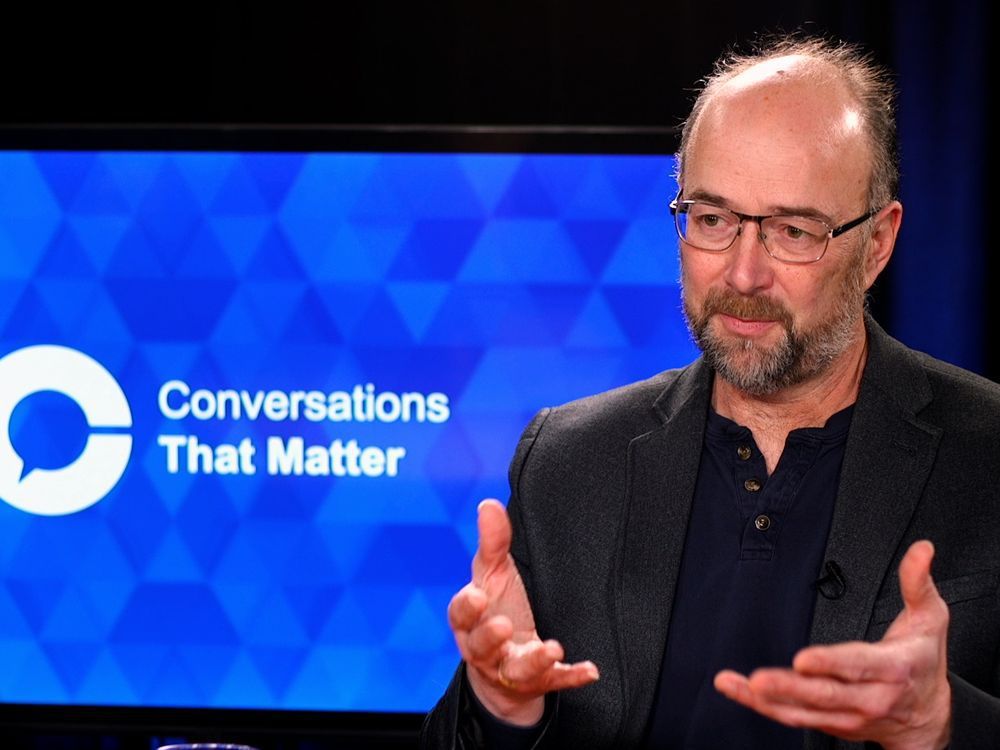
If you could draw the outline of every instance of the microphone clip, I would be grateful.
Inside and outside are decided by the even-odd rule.
[[[836,600],[842,598],[845,594],[847,590],[847,582],[842,570],[836,562],[831,560],[825,562],[824,567],[825,574],[812,583],[812,587],[817,590],[825,598],[829,600]]]

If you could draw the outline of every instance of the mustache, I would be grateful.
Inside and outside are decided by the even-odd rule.
[[[740,295],[728,289],[712,289],[707,294],[702,306],[702,315],[706,321],[711,316],[717,314],[724,314],[747,320],[773,320],[779,322],[788,330],[792,325],[792,316],[789,310],[781,303],[769,297],[759,295],[751,296]]]

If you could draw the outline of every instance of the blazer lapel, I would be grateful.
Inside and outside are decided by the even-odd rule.
[[[825,560],[839,564],[847,586],[842,597],[833,600],[817,596],[811,632],[811,642],[826,643],[864,639],[876,599],[888,576],[896,576],[895,564],[905,551],[899,548],[935,458],[941,429],[918,420],[916,415],[933,397],[925,376],[911,352],[889,338],[873,321],[869,321],[869,358],[849,434]]]
[[[634,438],[629,446],[628,484],[625,510],[619,534],[619,569],[616,578],[617,590],[612,592],[618,626],[625,708],[618,744],[628,746],[638,743],[651,708],[663,654],[700,457],[710,393],[711,373],[700,359],[663,392],[654,405],[664,422],[660,428]]]

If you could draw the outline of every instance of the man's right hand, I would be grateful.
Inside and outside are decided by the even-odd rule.
[[[544,711],[544,696],[547,692],[586,685],[598,679],[598,670],[592,662],[564,663],[563,647],[555,640],[542,641],[537,634],[533,615],[522,580],[510,554],[511,526],[504,506],[496,500],[483,500],[478,509],[479,546],[472,563],[472,580],[453,597],[448,610],[449,621],[462,657],[466,664],[469,682],[479,701],[498,718],[514,724],[528,726],[540,720]]]

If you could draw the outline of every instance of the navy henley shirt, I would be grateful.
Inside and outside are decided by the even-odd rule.
[[[726,667],[746,674],[762,666],[789,666],[795,653],[808,643],[817,586],[823,567],[823,560],[853,406],[832,415],[823,428],[802,428],[789,433],[780,459],[771,477],[749,429],[710,411],[655,703],[647,734],[648,748],[801,750],[804,731],[782,726],[722,696],[713,686],[714,675]]]

